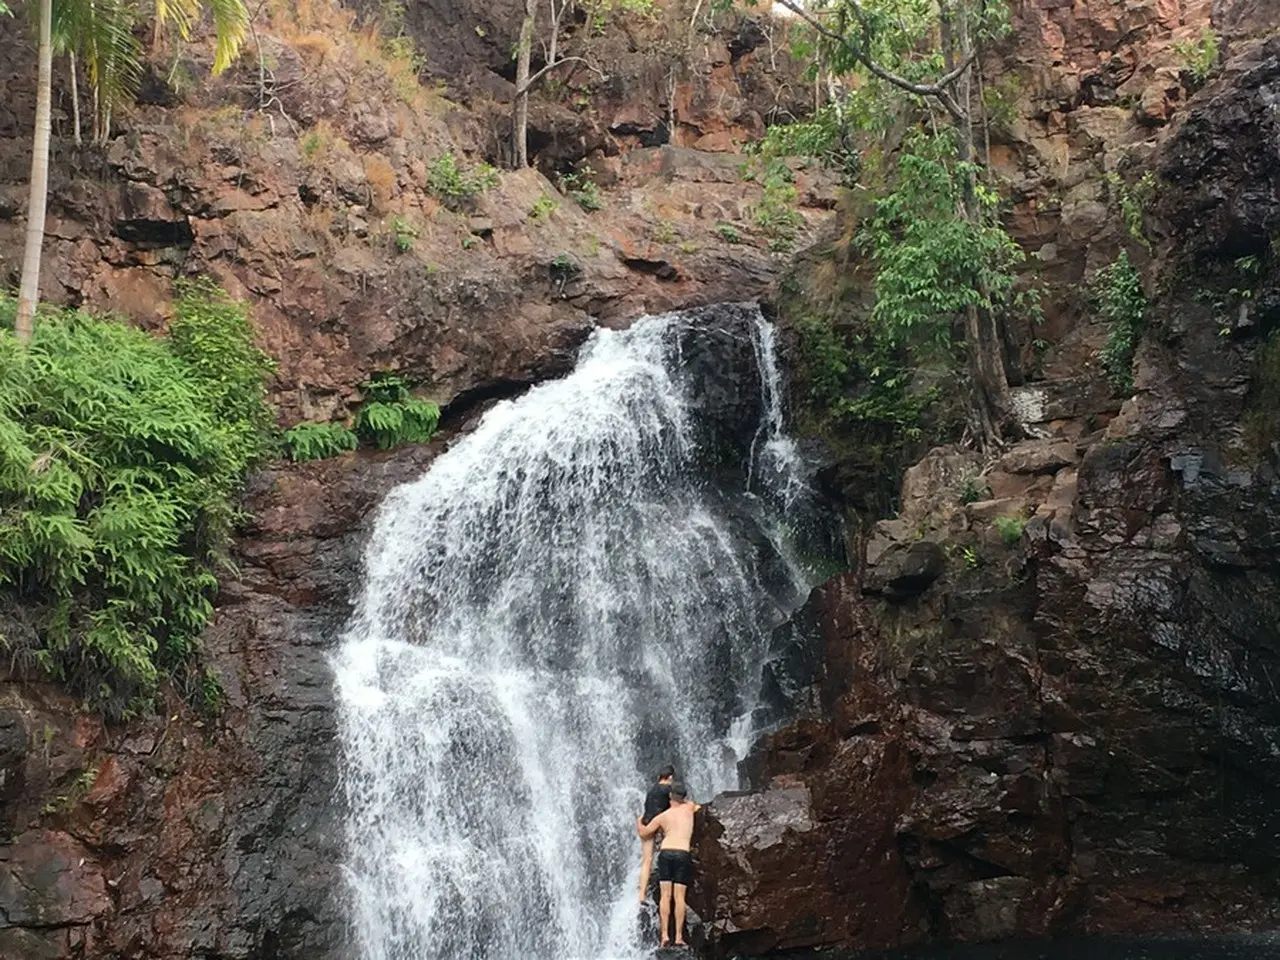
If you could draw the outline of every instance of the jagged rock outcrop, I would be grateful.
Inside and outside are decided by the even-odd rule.
[[[822,628],[827,652],[816,710],[764,740],[749,765],[761,792],[716,800],[698,856],[705,879],[695,900],[719,955],[757,955],[781,948],[889,945],[941,938],[979,940],[1069,933],[1162,932],[1274,928],[1280,920],[1268,872],[1280,851],[1274,818],[1280,799],[1280,698],[1271,680],[1280,668],[1280,415],[1277,411],[1280,263],[1272,239],[1280,234],[1279,39],[1242,54],[1197,100],[1154,160],[1160,229],[1147,334],[1138,353],[1135,395],[1099,430],[1069,417],[1042,422],[1047,438],[1021,444],[987,467],[972,451],[938,450],[907,474],[901,518],[879,523],[865,551],[866,566],[815,590],[806,617]],[[913,536],[938,542],[951,555],[944,574],[916,598],[874,596],[878,582],[897,575]],[[995,524],[1000,516],[1024,519],[1009,538]]]

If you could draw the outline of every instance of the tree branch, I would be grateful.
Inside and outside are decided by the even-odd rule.
[[[523,97],[549,71],[567,62],[579,62],[587,64],[588,68],[603,78],[604,73],[591,65],[590,61],[585,58],[576,56],[568,56],[548,64],[531,76],[524,86],[516,91],[515,98]]]
[[[776,0],[780,4],[800,17],[823,36],[839,44],[844,48],[873,75],[907,92],[920,96],[937,98],[950,115],[957,120],[962,120],[963,116],[958,104],[947,88],[956,82],[976,59],[976,50],[971,51],[963,62],[931,84],[915,83],[888,70],[871,57],[869,50],[852,43],[848,38],[832,30],[792,0]],[[859,21],[865,41],[870,39],[870,26],[861,8],[852,0],[845,0]]]

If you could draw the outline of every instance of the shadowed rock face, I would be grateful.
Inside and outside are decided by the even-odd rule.
[[[1156,159],[1163,230],[1148,332],[1137,359],[1136,392],[1106,429],[1074,445],[1019,448],[992,476],[1058,472],[1053,487],[1015,549],[977,540],[981,562],[957,562],[915,600],[874,596],[902,561],[881,545],[866,575],[848,574],[815,591],[806,614],[824,633],[827,655],[817,711],[766,739],[748,767],[763,792],[715,801],[698,855],[704,879],[694,900],[720,956],[822,946],[885,946],[945,938],[979,940],[1077,933],[1265,929],[1280,923],[1270,872],[1280,849],[1280,588],[1280,425],[1275,408],[1280,265],[1270,239],[1280,234],[1280,123],[1280,38],[1239,60],[1197,102]],[[1002,501],[962,508],[967,529],[980,530]],[[762,832],[760,818],[778,815],[786,827]]]

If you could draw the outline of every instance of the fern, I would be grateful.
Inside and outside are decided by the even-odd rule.
[[[0,604],[20,603],[32,611],[35,639],[5,638],[10,656],[62,679],[75,691],[116,716],[143,709],[163,675],[182,666],[211,615],[216,579],[211,571],[222,555],[236,514],[233,499],[246,470],[265,453],[271,420],[263,395],[263,380],[271,364],[252,343],[252,330],[243,309],[210,284],[196,284],[181,293],[171,341],[160,340],[128,326],[70,311],[43,317],[26,349],[8,330],[14,303],[0,296]]]
[[[367,399],[357,414],[355,430],[359,437],[385,450],[409,443],[427,443],[434,435],[439,422],[440,410],[435,404],[411,396],[406,382],[400,377],[384,374],[372,378],[361,387]]]
[[[341,424],[327,423],[302,423],[286,431],[283,436],[284,445],[290,459],[297,462],[329,458],[356,449],[358,445],[358,439],[355,433]]]

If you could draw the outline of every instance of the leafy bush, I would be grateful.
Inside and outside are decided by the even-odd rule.
[[[1185,69],[1196,85],[1203,84],[1218,62],[1220,45],[1218,36],[1211,27],[1205,25],[1198,40],[1189,42],[1176,42],[1173,46],[1174,51],[1181,59]]]
[[[1006,546],[1015,546],[1021,539],[1025,526],[1025,521],[1022,517],[1006,516],[1001,516],[994,519],[993,526]]]
[[[476,196],[496,186],[498,182],[498,170],[485,163],[480,163],[469,171],[464,171],[452,153],[446,152],[435,159],[428,168],[427,186],[429,191],[451,209],[459,207]]]
[[[1147,172],[1131,187],[1116,173],[1108,173],[1105,178],[1113,199],[1118,203],[1122,219],[1128,234],[1149,250],[1152,246],[1144,230],[1144,213],[1154,196],[1157,184],[1153,173]]]
[[[439,421],[440,411],[435,404],[412,397],[403,378],[386,374],[373,377],[361,387],[367,399],[357,414],[355,431],[358,436],[385,450],[408,443],[427,443],[433,437]]]
[[[395,248],[398,253],[405,253],[412,249],[414,241],[419,235],[418,230],[404,217],[397,215],[390,218],[389,225],[391,229]]]
[[[562,190],[578,203],[581,208],[589,212],[599,211],[603,206],[603,200],[598,185],[593,181],[589,179],[590,169],[580,173],[571,173],[561,176],[561,184]]]
[[[1115,261],[1099,271],[1094,280],[1092,292],[1100,314],[1108,325],[1108,336],[1099,356],[1113,390],[1118,394],[1127,394],[1133,390],[1132,364],[1135,351],[1142,332],[1147,302],[1137,271],[1132,265],[1126,252],[1122,251]]]
[[[32,637],[5,637],[11,656],[63,680],[75,691],[117,717],[144,709],[164,672],[182,670],[212,612],[215,564],[222,558],[236,514],[232,500],[249,466],[265,455],[271,419],[262,384],[272,365],[254,345],[245,309],[205,281],[182,289],[169,342],[123,324],[70,311],[43,315],[25,349],[10,332],[14,302],[0,297],[0,603],[19,602],[31,612]]]
[[[1015,288],[1015,267],[1025,258],[1022,250],[1002,226],[998,216],[999,196],[980,181],[973,188],[981,216],[976,223],[956,215],[964,188],[962,173],[967,166],[956,160],[956,147],[952,136],[908,136],[896,161],[892,189],[874,201],[872,215],[861,225],[855,242],[875,259],[875,304],[871,317],[878,334],[892,343],[911,347],[920,357],[949,354],[952,342],[952,321],[970,308],[998,314],[1024,304]]]
[[[715,232],[726,242],[732,244],[738,244],[742,242],[741,234],[735,226],[729,223],[724,222],[716,223]]]
[[[295,462],[324,459],[357,449],[358,439],[354,432],[341,424],[331,423],[301,423],[286,431],[283,436],[284,447],[290,459]]]
[[[542,193],[532,206],[529,215],[530,219],[537,221],[541,221],[547,218],[558,209],[559,205],[550,195]]]
[[[959,492],[959,499],[961,503],[966,505],[988,499],[991,494],[990,487],[984,482],[979,474],[970,471],[962,477]]]

